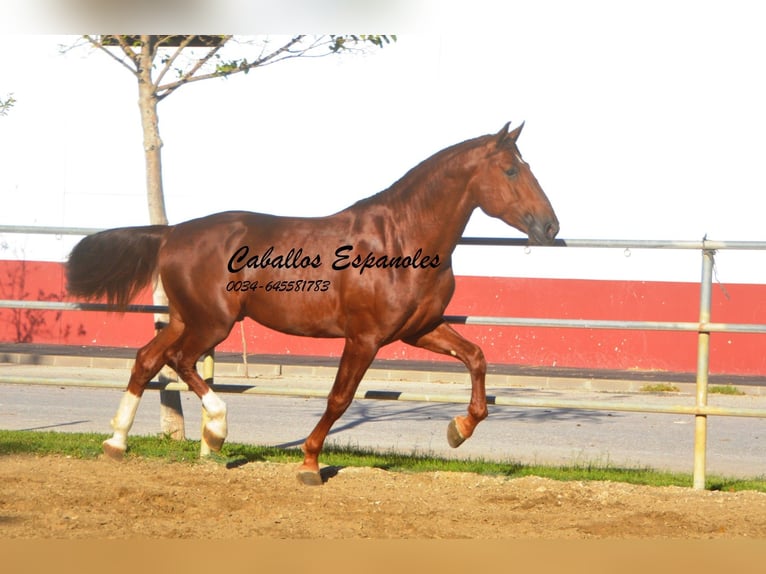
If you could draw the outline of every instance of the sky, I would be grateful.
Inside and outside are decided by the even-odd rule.
[[[525,121],[519,147],[557,212],[563,238],[717,240],[760,241],[766,238],[763,228],[766,144],[766,43],[755,2],[720,2],[510,2],[484,13],[486,28],[460,24],[471,12],[456,8],[425,26],[405,26],[396,43],[365,55],[289,61],[231,78],[185,86],[160,104],[164,181],[169,220],[175,222],[230,209],[308,216],[327,215],[388,187],[414,165],[446,146]],[[135,77],[104,55],[82,47],[62,54],[59,46],[72,44],[75,37],[33,34],[0,33],[0,98],[11,92],[18,103],[0,121],[0,225],[60,225],[104,228],[148,223]],[[458,274],[577,278],[697,281],[701,272],[699,252],[458,247],[455,266]],[[63,260],[74,240],[1,234],[0,257]],[[766,282],[766,254],[719,252],[717,272],[722,282]],[[466,236],[522,237],[521,233],[477,212],[466,230]]]

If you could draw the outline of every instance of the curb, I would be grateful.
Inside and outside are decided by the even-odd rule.
[[[528,373],[494,372],[491,367],[486,376],[486,388],[531,388],[545,390],[638,393],[647,385],[666,382],[675,386],[680,394],[695,394],[697,385],[692,381],[663,380],[661,375],[654,374],[650,380],[642,376],[626,377],[559,375],[544,373]],[[223,379],[256,380],[260,378],[292,378],[313,379],[332,382],[336,372],[335,360],[318,358],[314,361],[299,361],[291,362],[267,361],[250,362],[246,365],[227,356],[215,361],[215,375]],[[393,364],[379,366],[374,363],[365,376],[365,380],[378,382],[470,385],[470,375],[461,364],[452,365],[434,362],[428,364],[427,368]],[[133,356],[95,356],[11,351],[0,353],[0,363],[68,369],[99,369],[130,370],[133,364]],[[735,383],[731,384],[749,395],[766,395],[766,388],[751,383],[742,385]]]

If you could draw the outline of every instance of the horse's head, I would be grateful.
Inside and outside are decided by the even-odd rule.
[[[509,132],[508,122],[497,135],[491,137],[481,153],[485,154],[483,162],[469,183],[469,191],[485,213],[501,220],[527,234],[531,242],[543,245],[552,245],[559,230],[559,222],[549,201],[526,162],[522,158],[516,144],[524,124]]]

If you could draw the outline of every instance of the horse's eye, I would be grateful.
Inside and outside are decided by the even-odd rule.
[[[516,176],[518,173],[518,168],[514,166],[509,168],[505,172],[507,176],[512,177]]]

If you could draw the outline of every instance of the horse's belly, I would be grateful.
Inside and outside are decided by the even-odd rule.
[[[246,306],[246,315],[257,322],[267,327],[284,333],[302,336],[331,338],[344,336],[345,332],[333,297],[312,293],[268,292],[263,296],[251,297]]]

